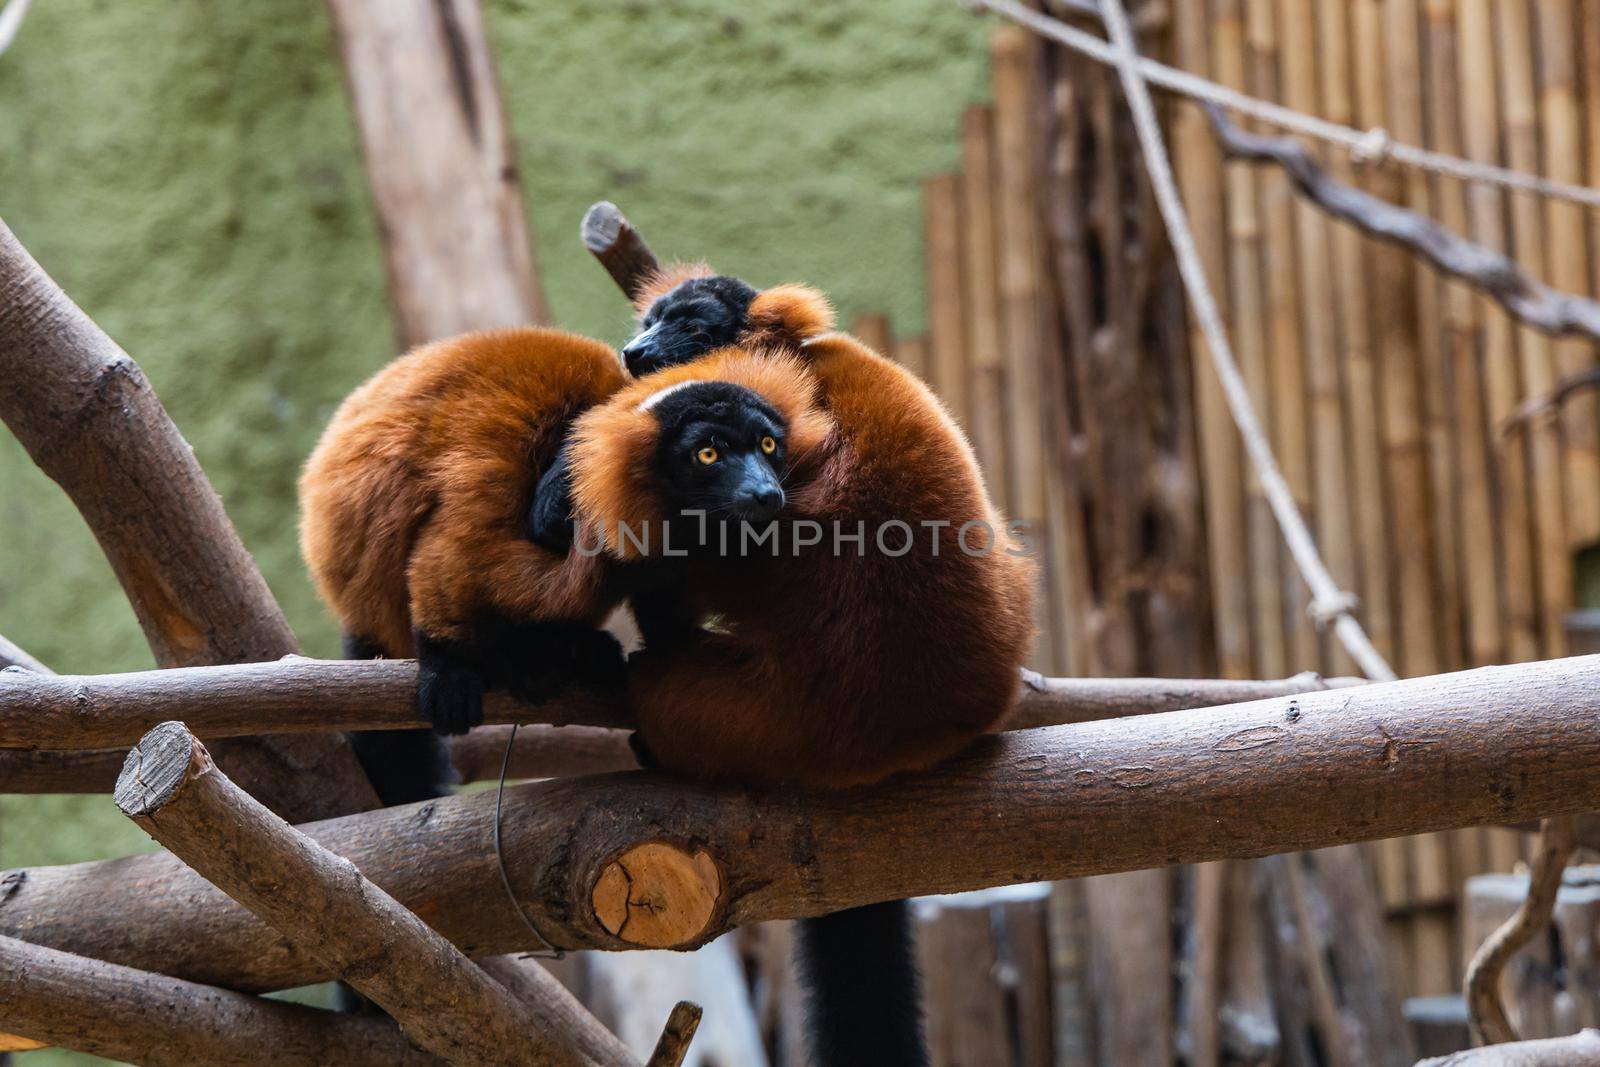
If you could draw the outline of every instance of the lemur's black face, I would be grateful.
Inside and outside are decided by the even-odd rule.
[[[679,364],[736,341],[757,291],[738,279],[726,276],[712,276],[683,282],[656,301],[641,320],[639,333],[621,349],[623,358],[629,371],[636,376]]]
[[[742,521],[761,525],[775,518],[786,502],[781,482],[787,455],[787,425],[781,415],[755,392],[725,381],[694,381],[669,387],[644,402],[662,427],[654,457],[656,479],[671,513],[705,512],[705,522]]]

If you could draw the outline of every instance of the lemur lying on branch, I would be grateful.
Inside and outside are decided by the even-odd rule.
[[[631,384],[603,345],[546,330],[478,334],[424,348],[397,361],[346,401],[313,456],[302,484],[306,557],[354,652],[420,658],[419,712],[440,731],[461,731],[480,721],[484,686],[505,686],[537,701],[568,685],[621,685],[640,728],[642,758],[667,772],[766,786],[844,788],[935,763],[962,748],[1009,709],[1032,632],[1033,566],[1008,538],[966,440],[931,392],[908,372],[833,329],[832,310],[816,291],[793,285],[761,291],[695,266],[664,271],[639,295],[640,333],[623,349]],[[922,1064],[914,965],[903,901],[810,920],[801,929],[818,1063]],[[359,747],[386,803],[435,794],[445,785],[420,736],[404,753]],[[595,626],[625,596],[645,641],[623,672],[615,644]],[[748,530],[772,521],[770,540],[749,551]]]

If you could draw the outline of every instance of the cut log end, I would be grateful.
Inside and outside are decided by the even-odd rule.
[[[629,944],[650,948],[671,948],[692,944],[710,928],[726,892],[721,868],[710,854],[702,850],[691,853],[673,844],[656,841],[636,845],[603,867],[591,893],[595,917],[608,932]]]
[[[146,734],[130,751],[124,763],[114,791],[114,800],[121,811],[131,818],[149,817],[166,805],[192,776],[210,766],[210,756],[182,722],[170,721],[158,725]]]
[[[616,244],[620,234],[629,224],[616,205],[608,201],[600,201],[591,206],[582,219],[580,232],[585,248],[592,253],[599,254],[611,250]]]

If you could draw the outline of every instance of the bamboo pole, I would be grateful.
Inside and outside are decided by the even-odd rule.
[[[1581,183],[1584,179],[1582,123],[1576,91],[1577,12],[1573,0],[1535,0],[1540,95],[1539,110],[1543,151],[1543,175],[1558,180]],[[1600,540],[1600,472],[1600,403],[1591,391],[1572,398],[1561,410],[1569,549],[1584,548]],[[1543,203],[1546,222],[1546,277],[1555,288],[1582,293],[1589,284],[1586,217],[1580,206],[1549,197]],[[1553,354],[1563,376],[1579,374],[1595,364],[1593,345],[1578,341],[1556,341]]]
[[[1338,366],[1339,338],[1328,221],[1315,207],[1297,198],[1293,210],[1297,249],[1299,317],[1303,337],[1312,452],[1312,507],[1318,544],[1334,578],[1342,589],[1358,588],[1359,578],[1354,551],[1351,497]],[[1313,0],[1283,0],[1279,30],[1282,103],[1309,114],[1321,111],[1317,83],[1318,51]],[[1338,674],[1354,669],[1354,662],[1338,642],[1331,642],[1328,661],[1339,664]]]
[[[996,280],[998,269],[996,222],[993,111],[988,106],[972,105],[962,116],[962,223],[969,403],[968,424],[974,449],[985,472],[990,494],[1005,512],[1013,510],[1008,488],[1005,427],[1006,382],[1002,356],[1001,327]]]
[[[1068,599],[1058,531],[1051,535],[1050,477],[1046,461],[1050,444],[1042,363],[1048,348],[1044,332],[1045,294],[1040,273],[1042,251],[1036,209],[1037,42],[1018,26],[998,28],[990,40],[995,103],[996,187],[998,195],[997,234],[1000,255],[998,285],[1008,414],[1009,495],[1015,517],[1043,534],[1044,557],[1040,568],[1046,594],[1035,601],[1041,631],[1034,658],[1051,670],[1062,670]]]
[[[1197,325],[1191,323],[1190,345],[1210,575],[1213,629],[1220,673],[1226,677],[1248,677],[1252,672],[1249,596],[1238,577],[1249,572],[1242,457],[1239,439]],[[1208,277],[1220,279],[1227,275],[1227,263],[1220,159],[1215,142],[1199,109],[1185,107],[1174,118],[1175,164],[1187,214],[1193,221],[1196,239]],[[1176,5],[1173,11],[1176,59],[1182,68],[1204,75],[1212,70],[1210,31],[1205,3],[1194,2]]]
[[[1530,424],[1525,433],[1533,507],[1539,618],[1544,649],[1564,648],[1563,622],[1570,594],[1571,564],[1567,541],[1566,460],[1557,419],[1540,419]],[[1539,166],[1539,136],[1531,28],[1526,4],[1494,4],[1493,41],[1480,43],[1475,60],[1499,58],[1502,68],[1504,139],[1509,166],[1535,173]],[[1540,199],[1529,194],[1511,194],[1512,252],[1521,263],[1534,268],[1545,261],[1545,220]],[[1524,397],[1545,395],[1554,388],[1559,376],[1553,346],[1547,337],[1523,330],[1518,337]]]
[[[1600,658],[1591,656],[1350,688],[1177,714],[1141,716],[991,736],[941,768],[860,790],[818,794],[708,787],[640,773],[519,785],[506,790],[501,821],[503,853],[514,894],[543,935],[561,948],[690,947],[743,923],[808,916],[887,899],[1328,846],[1376,837],[1600,809]],[[6,874],[0,933],[71,952],[241,989],[279,988],[324,979],[333,970],[207,885],[169,854]],[[496,954],[532,947],[533,936],[504,892],[489,833],[497,797],[479,792],[323,822],[302,831],[322,847],[350,859],[369,880],[475,953]]]
[[[1370,319],[1371,292],[1363,261],[1363,243],[1354,228],[1335,225],[1332,229],[1335,293],[1339,314],[1341,384],[1350,445],[1350,481],[1362,620],[1377,649],[1393,663],[1396,654],[1389,560],[1377,388],[1379,379]],[[1355,89],[1352,84],[1355,70],[1351,54],[1351,12],[1348,4],[1317,4],[1322,115],[1347,126],[1356,121]],[[1333,170],[1348,182],[1353,176],[1348,158],[1342,153],[1333,153]]]
[[[170,721],[151,730],[130,753],[114,794],[119,810],[196,871],[383,1008],[415,1042],[456,1064],[538,1064],[583,1066],[583,1058],[571,1041],[551,1030],[548,1018],[530,1016],[519,1000],[410,911],[368,881],[354,865],[283,823],[218,771],[202,744],[180,723]],[[560,990],[555,978],[547,976],[546,991]]]
[[[1277,413],[1272,404],[1272,364],[1268,355],[1260,222],[1255,167],[1229,166],[1226,170],[1226,216],[1229,239],[1228,276],[1232,333],[1242,371],[1250,387],[1251,399],[1270,432],[1276,434]],[[1245,464],[1252,649],[1256,669],[1287,670],[1282,547],[1281,535],[1253,465]],[[1213,11],[1213,76],[1226,85],[1247,90],[1243,0],[1218,0]]]
[[[0,936],[0,1014],[7,1027],[54,1045],[111,1059],[159,1067],[257,1067],[264,1062],[285,1067],[319,1067],[332,1063],[354,1067],[423,1067],[446,1062],[413,1046],[389,1018],[339,1013],[266,999],[74,955]]]
[[[963,427],[968,423],[968,405],[965,361],[965,313],[960,221],[961,191],[959,175],[946,174],[927,179],[922,186],[924,245],[929,352],[929,378],[949,411]]]
[[[1260,174],[1257,178],[1265,229],[1263,270],[1266,276],[1273,378],[1274,448],[1298,508],[1313,519],[1310,414],[1307,397],[1306,356],[1300,328],[1294,194],[1286,175]],[[1247,30],[1250,53],[1250,87],[1255,94],[1274,101],[1283,99],[1277,0],[1246,0]],[[1310,601],[1307,586],[1294,567],[1284,565],[1282,607],[1285,617],[1289,662],[1305,669],[1320,663],[1319,643],[1311,621],[1301,607]]]

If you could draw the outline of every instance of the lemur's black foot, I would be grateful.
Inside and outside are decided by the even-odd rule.
[[[450,652],[449,648],[424,638],[417,640],[419,667],[416,701],[419,714],[441,735],[463,734],[484,721],[483,698],[486,686],[481,672]]]
[[[652,771],[659,769],[659,764],[640,731],[635,730],[629,735],[628,744],[641,768]]]
[[[517,665],[507,680],[507,686],[519,699],[536,704],[551,700],[570,688],[577,687],[600,693],[620,691],[624,685],[625,663],[621,647],[614,636],[603,630],[574,627],[550,627],[530,636],[513,661]]]

